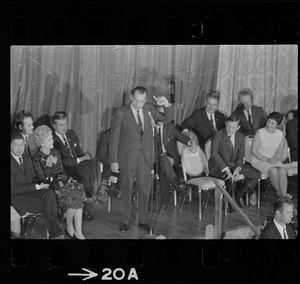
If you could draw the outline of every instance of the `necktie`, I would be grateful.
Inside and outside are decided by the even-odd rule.
[[[24,165],[23,161],[21,157],[19,157],[19,163],[21,167],[23,172],[24,172]]]
[[[284,239],[287,239],[286,228],[283,228],[283,231]]]
[[[233,149],[234,149],[232,138],[232,136],[230,135],[228,135],[230,142],[232,150]]]
[[[216,131],[216,128],[215,128],[212,116],[212,114],[210,114],[210,120],[209,120],[213,127],[214,131]]]
[[[139,110],[137,110],[138,125],[139,130],[141,135],[143,134],[142,126],[142,122],[139,114]]]
[[[73,156],[71,148],[70,148],[65,135],[63,135],[63,137],[64,143],[70,154],[73,159]]]
[[[29,145],[28,138],[28,136],[25,136],[25,153],[29,156],[31,156]]]
[[[248,109],[247,113],[248,111],[248,121],[252,129],[252,125],[250,112]]]
[[[158,154],[160,157],[163,153],[162,145],[161,132],[161,127],[158,127],[158,133],[157,142],[158,150],[157,148]]]

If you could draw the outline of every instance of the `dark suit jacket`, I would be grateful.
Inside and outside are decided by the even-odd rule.
[[[298,118],[295,118],[287,122],[286,127],[286,136],[288,144],[288,145],[290,149],[291,160],[294,161],[298,161]]]
[[[27,155],[23,154],[22,157],[24,165],[24,173],[21,167],[11,155],[11,202],[14,207],[18,210],[19,214],[24,215],[26,212],[26,195],[22,198],[18,198],[20,195],[28,193],[35,192],[36,189],[33,178],[35,175],[33,167],[31,160]]]
[[[234,168],[243,166],[244,146],[244,135],[237,131],[235,135],[235,143],[233,151],[232,149],[231,142],[226,132],[225,128],[216,132],[213,138],[211,148],[211,157],[209,163],[210,175],[217,171],[218,173],[226,167]]]
[[[141,138],[138,127],[131,109],[130,104],[117,109],[112,119],[110,135],[109,159],[109,163],[118,162],[120,167],[120,171],[124,170],[126,173],[129,169],[128,165],[135,165],[138,161],[140,151],[142,151],[146,163],[151,167],[154,162],[153,143],[153,138],[151,122],[148,112],[150,111],[154,120],[160,120],[167,123],[172,121],[173,107],[165,108],[165,113],[160,113],[152,104],[146,103],[143,108],[144,120],[144,130]]]
[[[59,151],[61,155],[62,161],[65,168],[73,167],[77,166],[77,158],[80,157],[84,156],[84,154],[78,140],[76,133],[72,130],[68,130],[66,133],[67,138],[74,157],[71,156],[68,149],[58,136],[56,134],[54,130],[53,133],[54,147],[59,150]]]
[[[201,108],[198,110],[194,111],[194,113],[188,118],[184,120],[181,126],[182,130],[184,129],[188,129],[194,131],[198,138],[199,146],[204,150],[205,143],[211,138],[212,138],[215,131],[212,124],[210,123],[206,113],[205,108]],[[226,119],[225,115],[219,111],[215,111],[215,118],[217,131],[225,127],[225,123]]]
[[[273,220],[269,222],[263,230],[260,236],[260,239],[282,239],[282,237]],[[286,226],[286,230],[288,237],[288,239],[295,239],[295,234],[291,224],[287,224]]]
[[[166,150],[168,156],[172,157],[174,160],[175,165],[178,166],[180,163],[180,159],[176,146],[176,141],[178,141],[186,145],[187,145],[190,140],[191,140],[187,135],[183,134],[182,134],[176,129],[174,124],[172,123],[165,123],[163,127],[163,143]]]
[[[240,118],[240,124],[241,126],[239,130],[241,132],[246,136],[250,135],[254,135],[257,130],[263,127],[265,127],[267,119],[266,113],[265,112],[262,108],[258,106],[252,105],[251,109],[252,115],[252,129],[243,111],[243,107],[242,106],[238,106],[234,112],[232,113],[236,115]]]

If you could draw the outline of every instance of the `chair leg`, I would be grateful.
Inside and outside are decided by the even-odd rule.
[[[108,200],[108,212],[112,211],[111,210],[111,198],[109,195]]]
[[[260,208],[260,204],[261,194],[261,179],[258,180],[258,185],[257,200],[257,208]]]
[[[207,192],[207,197],[204,205],[205,209],[207,207],[208,203],[209,200],[211,195],[211,191],[209,190],[207,190],[208,194]]]
[[[192,200],[192,187],[190,184],[189,189],[189,202],[193,201]]]
[[[177,206],[177,193],[175,189],[174,192],[174,206]]]
[[[246,205],[249,206],[249,193],[247,191],[246,196]]]
[[[202,202],[201,201],[201,189],[198,189],[199,195],[199,220],[203,219],[202,218],[202,214],[201,205]]]

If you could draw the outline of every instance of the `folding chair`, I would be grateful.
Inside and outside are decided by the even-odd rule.
[[[208,167],[207,160],[204,153],[198,145],[198,150],[196,154],[191,153],[190,147],[185,147],[182,152],[181,159],[185,183],[189,186],[189,192],[185,197],[182,203],[180,210],[181,212],[184,203],[187,196],[189,196],[189,200],[191,203],[192,195],[192,189],[191,185],[195,185],[198,189],[199,201],[199,220],[203,219],[202,218],[202,206],[201,195],[202,191],[206,191],[211,190],[216,188],[216,184],[213,181],[215,178],[224,188],[225,184],[224,180],[219,179],[208,176]],[[204,172],[206,176],[201,176]],[[187,176],[190,176],[189,180]],[[225,212],[226,215],[226,209]]]

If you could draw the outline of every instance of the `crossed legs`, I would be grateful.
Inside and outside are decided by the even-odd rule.
[[[276,166],[269,168],[268,174],[272,185],[275,189],[278,196],[278,197],[282,197],[286,196],[290,197],[290,194],[287,193],[287,183],[288,185],[287,176],[287,171],[285,168],[279,167],[274,167]]]

